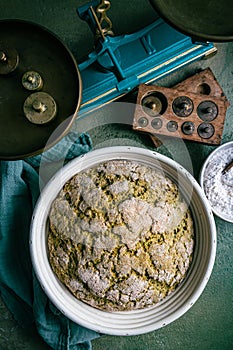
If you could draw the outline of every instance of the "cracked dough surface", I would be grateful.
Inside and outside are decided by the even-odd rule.
[[[123,160],[113,160],[101,164],[77,174],[67,181],[52,204],[49,216],[48,248],[50,263],[56,275],[75,297],[92,306],[108,311],[133,310],[150,306],[162,300],[178,286],[186,275],[192,259],[194,244],[193,220],[189,208],[179,192],[177,185],[161,172],[138,162]]]

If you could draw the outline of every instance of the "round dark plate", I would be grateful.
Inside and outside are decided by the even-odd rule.
[[[227,0],[222,1],[216,0],[194,0],[190,1],[184,0],[149,0],[156,11],[162,18],[176,29],[197,40],[219,42],[233,41],[233,0]]]
[[[72,124],[77,114],[81,100],[82,86],[80,74],[75,60],[68,48],[52,33],[45,28],[36,24],[25,21],[13,20],[2,20],[0,23],[0,52],[5,52],[10,56],[9,63],[9,71],[12,67],[12,72],[5,74],[4,69],[0,70],[0,159],[20,159],[37,154],[50,147],[60,140],[68,131]],[[25,73],[31,71],[35,71],[42,77],[43,85],[40,91],[50,95],[56,101],[57,112],[55,118],[48,123],[42,125],[34,124],[27,119],[24,113],[24,101],[35,91],[30,91],[25,88],[22,83],[22,78]],[[15,51],[18,56],[18,64],[16,69],[16,62]]]

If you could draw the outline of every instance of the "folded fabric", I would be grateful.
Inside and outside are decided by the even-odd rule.
[[[23,160],[15,161],[0,161],[0,211],[1,215],[0,228],[0,293],[4,302],[15,318],[21,325],[25,327],[34,322],[39,333],[49,346],[56,350],[72,350],[76,349],[91,350],[91,340],[99,336],[99,334],[76,324],[67,318],[52,304],[43,291],[33,272],[30,258],[29,245],[29,234],[31,218],[34,206],[40,193],[38,172],[34,169],[39,167],[42,155]],[[57,161],[63,157],[67,160],[71,159],[90,150],[92,146],[90,137],[86,134],[77,134],[72,132],[56,145],[52,148],[43,154],[43,162],[52,162]]]
[[[91,139],[89,135],[85,133],[78,134],[72,131],[58,143],[50,149],[43,153],[33,157],[26,159],[26,162],[33,166],[35,168],[39,167],[42,158],[43,163],[49,163],[63,160],[68,161],[79,155],[86,153],[92,149],[92,143]]]

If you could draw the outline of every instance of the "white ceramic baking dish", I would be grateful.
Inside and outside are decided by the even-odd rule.
[[[188,171],[171,159],[158,153],[142,148],[122,146],[118,147],[108,147],[92,151],[73,160],[56,173],[43,190],[36,206],[33,216],[31,228],[30,243],[31,255],[34,268],[39,281],[46,294],[61,312],[76,323],[102,333],[116,335],[135,335],[149,332],[160,328],[174,321],[188,311],[201,295],[210,277],[214,263],[216,251],[216,228],[211,208],[200,186]],[[177,289],[161,302],[151,307],[139,310],[122,312],[106,312],[92,307],[76,299],[58,279],[53,272],[48,259],[47,244],[48,214],[52,203],[65,182],[78,172],[104,161],[112,159],[123,159],[136,161],[160,169],[174,181],[178,184],[180,190],[185,198],[189,202],[195,225],[195,247],[193,260],[187,276]]]

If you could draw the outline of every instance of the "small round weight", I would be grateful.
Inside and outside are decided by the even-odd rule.
[[[209,123],[202,123],[199,125],[197,130],[200,137],[206,139],[211,138],[214,134],[215,130],[213,125]]]
[[[183,123],[182,126],[182,132],[187,135],[192,135],[195,129],[195,126],[193,122],[188,121],[188,122]]]
[[[210,101],[204,101],[200,103],[197,108],[197,113],[200,118],[201,119],[205,122],[209,122],[213,120],[217,117],[218,113],[218,108],[216,104],[214,102]]]
[[[156,115],[160,114],[161,111],[163,106],[161,101],[158,97],[151,94],[151,95],[145,97],[142,101],[142,105],[143,109],[146,113],[152,117],[156,116]]]
[[[24,87],[26,89],[30,91],[36,91],[41,90],[43,86],[43,82],[42,78],[38,72],[32,71],[29,71],[25,72],[22,78],[22,84]]]
[[[15,49],[11,48],[1,47],[0,45],[0,75],[6,75],[11,73],[17,68],[19,61],[19,57],[17,52]]]
[[[161,128],[163,123],[162,122],[161,118],[154,118],[151,123],[151,126],[155,129],[157,130]]]
[[[180,117],[185,117],[189,116],[192,112],[194,107],[193,104],[192,100],[186,96],[178,96],[173,102],[172,107],[175,114]]]
[[[57,108],[56,103],[52,96],[51,97],[48,93],[42,92],[37,92],[28,96],[24,103],[23,109],[26,117],[31,123],[38,124],[44,124],[49,122],[54,119],[55,116],[57,112]]]
[[[141,117],[138,121],[138,125],[141,127],[146,127],[148,124],[148,119],[144,117]]]
[[[178,127],[178,123],[175,121],[169,121],[167,124],[167,130],[171,132],[173,132],[177,131]]]

